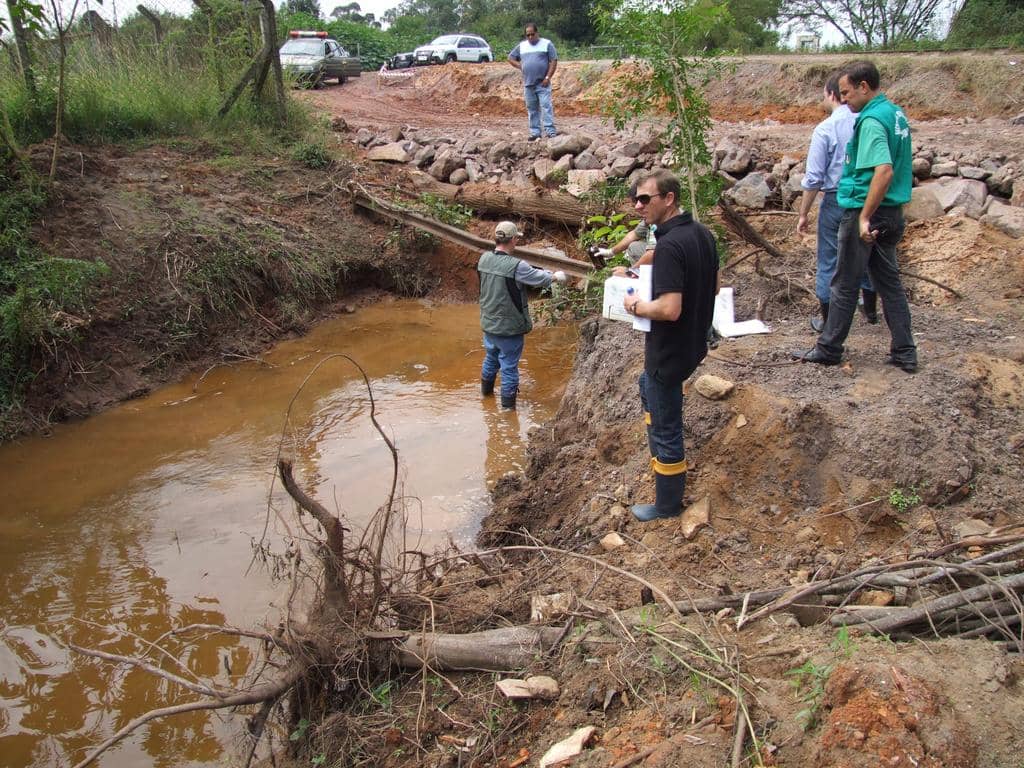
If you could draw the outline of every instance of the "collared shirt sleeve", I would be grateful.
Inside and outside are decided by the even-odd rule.
[[[558,58],[557,52],[555,46],[548,40],[547,51],[547,55],[550,60],[557,60]]]
[[[828,173],[832,158],[836,150],[834,138],[826,128],[826,123],[822,122],[813,131],[807,158],[805,175],[801,185],[804,190],[820,190],[828,187]]]
[[[521,284],[533,287],[546,287],[551,284],[553,275],[550,271],[533,267],[521,259],[517,265],[515,275],[515,280]]]
[[[860,128],[858,150],[855,165],[858,170],[875,167],[881,165],[892,164],[892,158],[885,129],[878,120],[871,118],[866,118]]]

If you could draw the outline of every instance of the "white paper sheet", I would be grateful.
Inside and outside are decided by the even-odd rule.
[[[651,297],[651,289],[652,269],[651,265],[644,265],[638,268],[639,278],[619,277],[612,276],[605,281],[602,308],[602,314],[605,318],[627,322],[631,322],[634,329],[646,332],[650,332],[650,319],[636,316],[626,312],[624,306],[624,300],[631,290],[643,301],[649,301]]]
[[[761,321],[755,319],[738,322],[734,320],[733,287],[722,287],[716,297],[712,325],[718,335],[727,338],[756,334],[771,333],[771,328]]]

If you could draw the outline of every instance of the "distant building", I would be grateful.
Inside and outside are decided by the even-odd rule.
[[[821,38],[819,34],[813,33],[803,33],[795,35],[795,47],[798,52],[818,52],[820,49],[820,42]]]

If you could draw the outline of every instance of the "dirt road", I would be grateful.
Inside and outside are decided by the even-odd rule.
[[[993,54],[942,58],[934,54],[886,58],[881,71],[898,76],[884,84],[886,90],[911,116],[916,144],[940,151],[1024,157],[1024,129],[1010,124],[1007,118],[1024,111],[1024,91],[1017,70],[1024,65],[1024,55],[1018,65],[1011,51]],[[453,139],[474,132],[527,133],[518,71],[501,62],[485,65],[463,64],[417,68],[408,79],[384,79],[371,72],[340,86],[333,84],[304,96],[329,115],[343,117],[352,127],[375,129],[396,126],[451,129]],[[751,57],[709,88],[716,137],[742,134],[754,138],[779,154],[804,154],[811,125],[823,118],[818,103],[822,80],[845,56]],[[610,83],[614,84],[610,62],[565,62],[559,67],[552,90],[559,129],[564,132],[579,131],[598,138],[614,134],[609,119],[600,116]],[[977,82],[979,68],[991,79]]]

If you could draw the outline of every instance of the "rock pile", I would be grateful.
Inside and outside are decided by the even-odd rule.
[[[379,133],[363,128],[356,133],[352,141],[367,150],[367,160],[414,165],[440,182],[458,185],[473,181],[524,187],[534,186],[559,187],[577,197],[610,180],[619,179],[630,185],[643,172],[669,165],[669,157],[661,148],[660,135],[650,131],[604,140],[582,133],[570,133],[534,142],[482,130],[460,140],[429,130],[396,127]],[[915,145],[913,162],[914,182],[913,200],[904,208],[908,221],[958,214],[978,219],[1015,237],[1024,237],[1024,163],[1020,157],[1003,155],[981,156],[970,150],[959,151]],[[786,154],[780,158],[762,146],[758,138],[739,134],[723,137],[712,152],[712,168],[722,180],[726,197],[737,205],[750,209],[793,208],[800,195],[805,163],[801,157]]]

